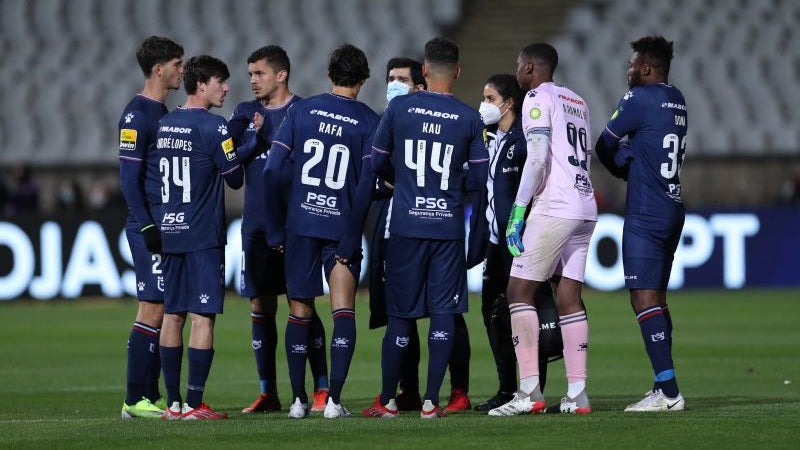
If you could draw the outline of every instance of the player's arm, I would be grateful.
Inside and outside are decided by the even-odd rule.
[[[161,248],[160,232],[153,217],[151,216],[144,189],[145,172],[147,167],[146,162],[146,156],[148,149],[148,144],[145,137],[148,134],[146,128],[137,122],[135,116],[132,121],[120,127],[119,159],[120,163],[120,187],[127,204],[141,231],[145,237],[145,242],[149,251],[160,254]]]
[[[488,176],[489,166],[489,156],[486,144],[486,132],[482,122],[479,118],[473,125],[472,136],[469,149],[468,167],[465,176],[464,189],[471,192],[481,191],[485,188]]]
[[[612,115],[600,136],[595,146],[595,150],[601,162],[613,176],[627,180],[629,165],[634,156],[631,147],[627,145],[620,145],[620,141],[623,137],[628,136],[640,129],[648,112],[647,103],[647,93],[641,89],[634,88],[626,93],[620,101],[616,110]]]
[[[376,131],[371,150],[371,164],[375,174],[394,185],[394,169],[391,163],[391,155],[393,151],[393,133],[392,128],[394,113],[391,105],[384,113]]]
[[[348,264],[352,261],[360,260],[360,250],[361,238],[371,202],[372,193],[374,189],[376,178],[371,163],[371,154],[366,154],[362,160],[361,173],[352,201],[350,214],[347,221],[347,228],[340,239],[335,253],[336,259],[344,264]]]
[[[526,96],[522,110],[523,118],[522,122],[526,143],[526,158],[519,185],[506,230],[506,240],[508,249],[513,256],[519,256],[524,250],[521,237],[525,222],[525,214],[528,206],[533,198],[540,193],[544,186],[547,163],[550,153],[552,132],[551,113],[553,106],[552,99],[547,95],[541,94],[537,95],[532,91]]]
[[[282,248],[285,241],[285,214],[280,193],[282,189],[281,183],[282,179],[281,174],[285,169],[287,160],[291,153],[291,145],[293,141],[294,107],[288,112],[286,117],[276,133],[275,138],[269,151],[267,161],[263,170],[264,186],[264,196],[266,216],[266,234],[267,244],[273,248]]]

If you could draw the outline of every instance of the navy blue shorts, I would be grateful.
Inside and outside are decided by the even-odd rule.
[[[164,300],[166,313],[175,314],[179,313],[218,314],[223,313],[225,265],[224,267],[224,248],[217,247],[186,253],[164,253],[164,274],[167,288],[165,292]]]
[[[468,312],[465,245],[464,240],[444,240],[422,239],[392,235],[389,240],[386,256],[385,276],[386,280],[387,315],[392,317],[409,318],[418,318],[433,314],[455,314]]]
[[[330,274],[335,264],[335,252],[339,242],[325,239],[303,236],[287,231],[285,245],[285,262],[287,293],[290,299],[301,299],[318,297],[324,294],[322,281],[323,269],[326,280],[329,280]],[[360,271],[360,262],[351,263],[348,268],[355,278],[359,281]]]
[[[263,231],[249,234],[242,234],[242,252],[240,289],[242,297],[253,298],[262,295],[278,295],[286,293],[286,285],[283,254],[268,247]]]
[[[147,249],[143,236],[137,225],[133,226],[126,226],[126,236],[132,256],[136,280],[136,286],[137,298],[141,301],[160,303],[164,302],[164,289],[163,258],[162,254],[152,253]]]
[[[666,290],[668,283],[675,252],[680,239],[683,226],[683,219],[672,224],[660,227],[644,223],[635,219],[626,219],[623,229],[622,252],[626,288],[630,290],[641,289]]]

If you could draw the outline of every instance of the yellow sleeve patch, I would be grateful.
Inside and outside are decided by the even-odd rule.
[[[221,144],[223,150],[227,161],[233,161],[237,156],[232,138],[227,138],[229,139],[224,140]]]
[[[234,146],[232,138],[229,138],[224,141],[221,143],[224,153],[228,154],[233,151],[234,151]]]
[[[119,146],[120,150],[135,150],[137,141],[137,130],[133,129],[121,129],[119,139]]]

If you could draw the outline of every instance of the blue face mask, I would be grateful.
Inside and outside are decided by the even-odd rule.
[[[396,80],[391,82],[387,86],[387,93],[386,95],[387,101],[391,101],[394,98],[400,95],[405,95],[409,93],[410,87],[406,84]]]

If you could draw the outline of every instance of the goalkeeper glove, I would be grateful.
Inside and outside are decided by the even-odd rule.
[[[525,223],[525,213],[527,208],[526,206],[514,204],[510,216],[506,231],[506,240],[507,246],[511,254],[515,257],[519,256],[524,250],[521,238]]]
[[[141,229],[142,235],[143,235],[146,247],[151,253],[161,253],[162,249],[161,234],[158,228],[153,224],[149,224]]]

